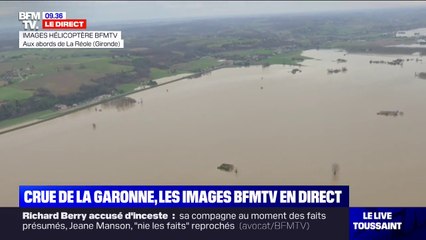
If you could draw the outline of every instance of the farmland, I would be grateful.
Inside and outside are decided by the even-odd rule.
[[[23,90],[15,87],[10,87],[6,86],[8,87],[0,87],[0,101],[19,100],[28,98],[32,96],[32,92],[30,91]]]

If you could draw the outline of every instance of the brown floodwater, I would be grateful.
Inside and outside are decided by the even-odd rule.
[[[1,162],[0,175],[0,206],[16,206],[18,202],[18,185],[55,184],[61,185],[116,184],[225,184],[330,185],[339,184],[350,185],[351,206],[425,206],[426,194],[424,186],[426,179],[426,126],[426,81],[415,77],[415,72],[425,72],[426,60],[404,62],[402,66],[383,64],[370,64],[369,61],[391,61],[397,58],[417,58],[410,56],[355,55],[333,50],[311,50],[303,53],[314,59],[304,61],[300,72],[291,74],[293,67],[276,65],[265,68],[259,66],[222,69],[196,79],[187,79],[131,95],[137,101],[124,108],[97,106],[27,128],[0,135]],[[223,163],[234,164],[239,173],[221,171],[216,168]],[[376,114],[381,111],[402,111],[395,117]],[[327,69],[340,69],[346,67],[346,72],[328,74]],[[333,176],[333,167],[338,164],[337,176]],[[336,63],[337,58],[347,59],[346,63]]]

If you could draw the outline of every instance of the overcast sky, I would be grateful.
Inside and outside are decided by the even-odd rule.
[[[385,2],[381,1],[375,2],[360,1],[348,2],[339,2],[335,1],[327,2],[320,2],[316,1],[312,2],[305,1],[301,2],[283,2],[251,1],[247,2],[241,1],[236,2],[224,1],[212,2],[214,1],[197,2],[193,1],[181,2],[174,1],[172,2],[163,1],[163,2],[113,1],[102,2],[86,1],[48,1],[6,2],[0,1],[0,28],[11,27],[11,26],[20,28],[21,24],[17,22],[17,15],[19,11],[63,11],[67,12],[67,18],[86,18],[89,24],[100,24],[110,22],[118,22],[134,20],[143,21],[192,18],[259,15],[274,14],[305,13],[335,11],[345,11],[371,9],[381,9],[398,8],[417,7],[421,6],[426,7],[426,2]]]

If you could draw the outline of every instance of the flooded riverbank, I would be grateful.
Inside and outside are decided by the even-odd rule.
[[[422,145],[426,132],[423,124],[426,120],[423,104],[426,100],[426,81],[415,77],[415,72],[421,72],[425,65],[421,62],[412,61],[396,66],[384,64],[370,64],[370,60],[391,61],[401,56],[360,55],[331,50],[310,50],[303,54],[314,59],[305,60],[297,74],[291,74],[293,67],[276,65],[265,68],[259,66],[221,69],[199,78],[183,80],[131,95],[135,102],[122,109],[97,106],[27,128],[1,135],[0,144],[2,151],[0,178],[0,206],[15,206],[18,201],[18,186],[25,184],[247,184],[349,184],[351,188],[351,206],[397,206],[420,205],[426,201],[426,192],[417,190],[423,188],[426,150]],[[239,173],[221,171],[216,168],[223,163],[234,164]],[[379,111],[401,111],[405,114],[396,118],[378,115]],[[347,71],[329,75],[327,69],[343,69]],[[333,175],[333,164],[339,165],[338,175]],[[336,59],[346,59],[339,63]]]

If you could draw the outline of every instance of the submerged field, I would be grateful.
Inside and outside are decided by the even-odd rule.
[[[0,71],[0,78],[10,83],[5,87],[9,87],[30,93],[39,88],[44,88],[56,95],[64,95],[77,92],[82,84],[91,84],[92,80],[102,77],[108,74],[116,73],[122,71],[130,71],[134,68],[130,66],[115,64],[108,50],[73,50],[67,51],[56,49],[49,50],[45,49],[37,50],[20,50],[5,52],[0,52],[2,59]],[[19,92],[14,93],[10,92],[9,96],[2,95],[2,101],[9,100],[18,98],[23,99],[32,96],[32,94],[28,94],[23,97]],[[1,92],[4,87],[0,87]]]
[[[426,199],[423,189],[426,149],[421,145],[426,134],[423,126],[426,116],[424,109],[426,82],[414,74],[424,69],[425,58],[420,57],[421,61],[412,61],[413,56],[356,55],[334,50],[311,50],[303,53],[308,59],[302,62],[299,72],[292,73],[294,67],[278,65],[220,69],[198,78],[184,80],[132,95],[135,103],[124,109],[101,105],[20,130],[0,135],[3,165],[0,171],[1,206],[14,206],[17,202],[18,186],[24,184],[202,184],[295,184],[322,185],[339,184],[350,185],[352,206],[420,206]],[[233,164],[238,170],[238,174],[221,171],[216,168],[223,163]],[[373,64],[369,61],[393,62],[397,58],[411,59],[401,65]],[[404,112],[395,116],[378,115],[382,111]],[[339,167],[338,175],[333,176],[332,167],[336,163]],[[347,70],[329,74],[329,69],[341,69],[345,66]]]

